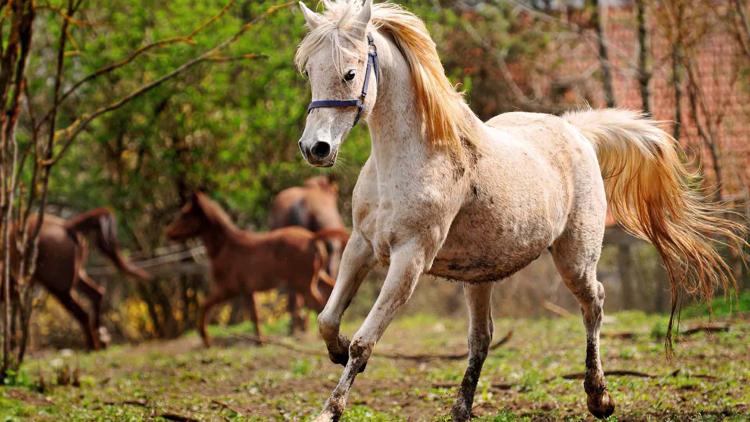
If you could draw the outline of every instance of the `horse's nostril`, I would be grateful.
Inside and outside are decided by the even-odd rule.
[[[315,157],[320,158],[324,158],[328,156],[331,150],[330,144],[326,142],[316,142],[312,147],[310,151]]]

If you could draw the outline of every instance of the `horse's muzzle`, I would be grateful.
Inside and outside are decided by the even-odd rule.
[[[318,167],[330,167],[334,165],[338,151],[332,148],[332,146],[329,142],[323,141],[316,141],[309,146],[301,141],[299,143],[300,150],[304,158],[310,165]]]

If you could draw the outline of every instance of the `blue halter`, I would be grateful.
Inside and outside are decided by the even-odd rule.
[[[331,99],[311,101],[306,109],[308,114],[313,110],[317,108],[357,107],[357,112],[352,127],[356,126],[360,118],[364,107],[364,103],[367,93],[371,71],[374,71],[377,82],[379,70],[376,47],[372,35],[367,33],[367,38],[369,49],[366,70],[364,78],[364,82],[360,97],[356,99],[344,100],[337,100]]]

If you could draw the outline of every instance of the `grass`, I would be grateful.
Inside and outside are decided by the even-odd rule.
[[[173,341],[117,346],[98,353],[43,351],[32,356],[11,386],[0,389],[0,421],[166,420],[176,417],[210,420],[252,421],[257,420],[309,420],[321,406],[340,375],[340,368],[328,362],[315,330],[289,341],[311,352],[303,354],[273,345],[259,347],[241,340],[243,333],[252,332],[249,323],[226,328],[211,327],[217,346],[204,350],[194,333]],[[608,316],[603,333],[634,332],[632,339],[604,337],[601,350],[605,369],[630,369],[652,374],[655,378],[608,377],[608,384],[618,406],[612,420],[737,421],[748,420],[750,396],[750,368],[748,350],[750,320],[734,314],[730,331],[682,337],[675,346],[676,358],[667,361],[659,332],[666,323],[666,316],[627,312]],[[584,330],[579,317],[552,319],[504,319],[496,321],[496,339],[513,329],[513,338],[487,358],[472,410],[480,421],[555,420],[589,420],[581,380],[565,380],[559,376],[584,370]],[[459,383],[466,363],[462,361],[442,361],[426,363],[390,359],[374,356],[355,382],[344,421],[447,420],[455,391],[443,385]],[[465,349],[466,320],[460,319],[440,319],[430,315],[417,315],[396,320],[375,350],[414,353],[457,351]],[[78,385],[54,385],[64,368],[76,375]],[[682,328],[705,322],[706,318],[690,319],[683,314]],[[266,333],[284,333],[285,324],[276,322]],[[344,332],[353,333],[358,323],[345,323]],[[497,388],[498,384],[509,384],[509,388]]]

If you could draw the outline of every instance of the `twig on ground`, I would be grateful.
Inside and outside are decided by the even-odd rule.
[[[641,378],[657,378],[657,376],[642,372],[638,371],[630,370],[609,370],[604,372],[604,376],[629,376]],[[584,379],[586,373],[580,372],[576,373],[565,374],[558,377],[569,380],[578,379]],[[548,382],[558,378],[557,376],[556,377],[552,377],[545,380]]]
[[[676,377],[681,371],[679,368],[665,375],[655,375],[633,370],[612,370],[604,371],[604,376],[628,376],[640,378],[648,378],[652,379],[657,378]],[[548,383],[559,378],[570,380],[584,379],[585,373],[581,372],[579,373],[573,373],[547,378],[542,382]],[[491,383],[490,388],[502,390],[510,390],[518,384],[504,383]],[[458,384],[445,382],[437,382],[432,384],[433,388],[438,388],[445,389],[458,387]],[[716,380],[715,376],[702,374],[690,374],[686,376],[688,377],[710,380]]]
[[[605,338],[622,339],[631,339],[635,338],[637,334],[633,332],[614,332],[610,333],[606,332],[601,332],[600,336]]]
[[[393,352],[378,352],[372,353],[376,356],[384,357],[392,359],[403,360],[425,361],[436,360],[461,360],[468,357],[468,351],[458,353],[436,354],[404,354]],[[490,346],[489,351],[494,350],[508,342],[512,336],[513,332],[511,329],[505,336]]]
[[[681,331],[681,335],[688,336],[701,332],[713,333],[716,332],[727,332],[730,328],[730,324],[725,322],[718,322],[716,323],[710,323],[698,325],[687,329],[682,332]]]
[[[118,406],[121,405],[129,405],[145,407],[148,405],[148,401],[145,399],[126,399],[128,400],[116,401],[104,401],[103,403],[106,405]]]
[[[158,416],[167,420],[179,422],[199,422],[198,419],[193,418],[186,416],[173,413],[163,413]]]
[[[547,300],[546,299],[543,303],[543,307],[549,311],[561,317],[568,317],[572,315],[569,311],[562,307]]]
[[[461,360],[468,357],[468,351],[463,352],[440,354],[405,354],[393,352],[374,352],[373,355],[375,356],[398,360],[426,361],[437,360]],[[232,335],[228,338],[233,338],[252,341],[261,344],[269,344],[284,348],[299,353],[317,356],[327,356],[327,353],[321,351],[302,348],[282,340],[264,336],[262,339],[250,334],[246,335]],[[505,336],[493,344],[489,350],[491,351],[496,349],[508,342],[512,336],[513,332],[511,329]]]
[[[254,342],[259,345],[269,344],[287,349],[298,353],[317,356],[327,356],[327,354],[321,351],[302,348],[292,344],[290,344],[285,341],[271,337],[264,336],[260,338],[254,335],[247,334],[245,335],[235,334],[226,337]],[[219,342],[221,338],[218,338],[213,341]]]

